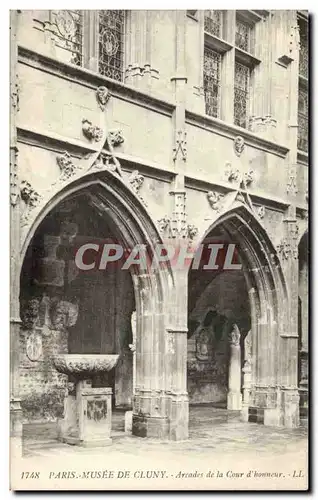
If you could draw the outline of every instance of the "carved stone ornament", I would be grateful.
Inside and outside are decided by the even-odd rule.
[[[249,170],[248,172],[244,173],[243,178],[243,182],[244,182],[246,186],[248,186],[253,182],[254,178],[254,174],[253,170]]]
[[[12,207],[16,206],[19,196],[18,180],[17,169],[17,156],[18,152],[16,147],[12,147],[10,150],[10,202]]]
[[[144,182],[144,176],[143,176],[140,174],[139,174],[138,170],[134,170],[129,177],[129,179],[128,180],[131,187],[136,193],[138,193],[142,186]]]
[[[77,170],[81,167],[76,166],[73,162],[71,155],[67,152],[65,152],[61,155],[56,156],[56,160],[60,168],[61,172],[60,178],[59,179],[60,181],[64,181],[69,179],[76,174]]]
[[[283,260],[287,260],[290,258],[298,259],[298,250],[297,246],[292,246],[291,243],[286,240],[282,240],[280,244],[277,246],[277,250],[278,254],[282,257]]]
[[[241,174],[239,170],[232,167],[233,166],[229,163],[227,163],[226,166],[225,173],[226,179],[230,182],[237,182],[241,180]]]
[[[41,358],[42,354],[42,338],[40,334],[34,332],[29,335],[29,336],[26,343],[26,354],[30,361],[34,362],[39,360]]]
[[[99,142],[101,140],[103,136],[103,132],[101,128],[97,126],[95,126],[88,120],[83,118],[82,123],[82,130],[84,135],[90,140],[95,142]]]
[[[238,346],[240,345],[240,332],[238,326],[235,324],[234,324],[231,331],[229,335],[229,341],[231,345]]]
[[[114,130],[110,130],[109,133],[109,139],[113,147],[116,147],[123,143],[125,139],[124,138],[122,131],[118,129]]]
[[[259,208],[258,206],[257,213],[258,217],[261,219],[263,219],[265,215],[265,210],[266,212],[265,206],[260,206]]]
[[[21,184],[20,194],[21,198],[26,204],[28,207],[33,208],[40,202],[41,198],[41,197],[32,187],[30,183],[24,180]]]
[[[209,191],[207,194],[207,198],[212,209],[215,210],[219,210],[220,208],[220,202],[221,198],[222,198],[220,193],[213,191]]]
[[[101,86],[97,88],[96,93],[96,97],[99,105],[102,111],[104,111],[107,104],[110,99],[111,95],[110,91],[105,86]]]
[[[186,131],[182,130],[178,130],[176,133],[176,137],[175,146],[173,149],[173,161],[175,161],[178,159],[179,155],[181,155],[181,159],[186,162],[187,156],[187,135]]]
[[[187,228],[188,236],[189,239],[192,240],[197,236],[198,232],[198,228],[192,224],[188,224]]]
[[[18,80],[18,75],[16,75],[16,79],[15,83],[11,85],[11,100],[12,106],[18,113],[19,109],[19,102],[20,86]]]
[[[233,144],[235,153],[237,156],[241,156],[245,146],[245,142],[243,137],[239,136],[238,136],[234,139],[234,143]]]
[[[167,216],[164,217],[158,220],[158,225],[160,233],[164,234],[170,227],[170,218]]]
[[[116,157],[111,153],[106,153],[104,152],[99,155],[97,159],[94,163],[91,168],[93,170],[104,170],[106,169],[119,175],[120,176],[122,176],[122,172],[120,164]]]

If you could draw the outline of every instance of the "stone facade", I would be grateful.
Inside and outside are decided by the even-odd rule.
[[[128,11],[120,18],[126,26],[122,40],[115,41],[111,22],[105,32],[99,28],[108,20],[96,11],[27,11],[11,13],[11,116],[10,168],[11,190],[11,369],[12,435],[21,435],[21,421],[60,418],[62,393],[66,390],[66,376],[56,374],[50,360],[55,353],[120,354],[118,364],[108,379],[95,381],[95,386],[112,386],[113,405],[133,407],[132,433],[137,435],[178,440],[188,438],[188,404],[205,402],[226,403],[233,409],[242,409],[242,418],[268,425],[292,427],[299,426],[299,396],[302,416],[306,414],[308,383],[308,286],[307,282],[308,154],[297,147],[299,89],[309,85],[300,70],[303,55],[299,41],[299,25],[308,21],[304,11],[222,11],[222,33],[209,33],[205,11]],[[190,269],[177,270],[168,266],[157,272],[118,272],[77,274],[72,249],[84,241],[80,237],[95,239],[113,238],[128,246],[168,241],[186,241],[193,246],[209,239],[236,243],[243,263],[242,272],[223,275]],[[219,64],[218,91],[209,100],[207,51],[211,50]],[[248,96],[242,109],[234,68],[248,67],[249,81]],[[240,48],[240,38],[236,36],[238,21],[247,27],[250,44],[247,51]],[[107,57],[113,57],[121,42],[123,58],[112,68]],[[33,311],[47,297],[52,307],[47,306],[47,315]],[[98,42],[106,32],[109,39],[104,52],[98,55]],[[63,320],[56,326],[52,315],[58,303]],[[131,314],[136,320],[136,343],[132,339]],[[244,344],[249,334],[251,351],[247,361]],[[239,113],[249,121],[238,126]]]

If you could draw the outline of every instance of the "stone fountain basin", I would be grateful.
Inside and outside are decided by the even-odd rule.
[[[61,373],[74,376],[79,378],[83,378],[107,372],[116,366],[119,356],[118,354],[62,354],[56,355],[52,359],[55,369]]]

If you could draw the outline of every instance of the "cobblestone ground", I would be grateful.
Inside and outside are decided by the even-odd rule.
[[[286,429],[272,428],[257,424],[240,422],[238,413],[212,407],[208,405],[190,406],[189,440],[178,442],[157,441],[130,436],[124,434],[124,412],[116,411],[113,415],[112,431],[113,444],[105,448],[88,449],[69,445],[58,442],[56,424],[33,424],[25,425],[23,431],[23,456],[52,456],[70,454],[70,456],[87,454],[91,454],[124,455],[135,455],[138,448],[138,455],[150,456],[154,453],[157,458],[161,455],[165,457],[169,456],[178,459],[179,456],[198,457],[202,458],[217,454],[223,457],[227,455],[244,456],[252,454],[259,457],[285,455],[294,456],[307,455],[307,426],[304,422],[298,429]]]

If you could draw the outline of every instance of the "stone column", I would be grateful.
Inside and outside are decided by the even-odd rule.
[[[12,455],[21,455],[22,447],[22,413],[19,394],[19,368],[20,336],[20,306],[19,302],[20,286],[20,196],[18,174],[18,154],[16,130],[16,117],[19,107],[19,88],[17,74],[17,45],[16,38],[17,16],[17,11],[11,11],[10,16],[10,62],[11,66],[10,71],[11,114],[10,127],[10,421],[11,451]]]
[[[250,395],[252,376],[252,355],[251,334],[251,330],[247,335],[244,340],[244,362],[242,372],[243,370],[243,396],[242,411],[241,416],[243,421],[247,422],[249,417],[248,412],[250,399]]]
[[[227,400],[227,408],[230,410],[242,410],[241,378],[241,358],[240,337],[240,333],[238,328],[236,324],[234,324],[231,333],[230,331],[229,342],[230,349],[229,366],[228,393]]]
[[[163,310],[154,276],[146,275],[134,275],[134,285],[136,301],[136,377],[133,401],[133,412],[132,433],[137,436],[164,439],[169,438],[169,420],[165,410],[165,370],[164,337],[164,317]]]

